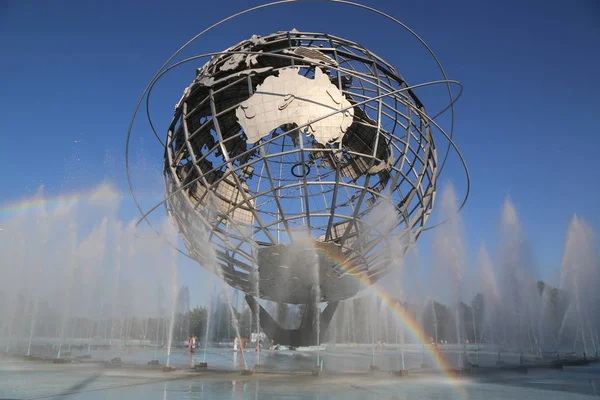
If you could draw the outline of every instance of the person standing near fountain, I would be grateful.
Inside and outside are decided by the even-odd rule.
[[[233,347],[234,352],[237,352],[238,350],[238,345],[239,341],[238,337],[235,337],[234,340],[234,349]]]

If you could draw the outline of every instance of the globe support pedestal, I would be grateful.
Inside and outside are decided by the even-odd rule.
[[[264,333],[276,343],[294,347],[318,345],[323,342],[329,326],[339,302],[329,302],[322,313],[315,303],[305,305],[305,309],[300,326],[296,329],[285,329],[276,321],[268,313],[256,300],[252,295],[246,295],[245,299],[254,314],[259,310],[260,325]],[[317,314],[319,317],[319,337],[317,341],[317,327],[315,323]]]

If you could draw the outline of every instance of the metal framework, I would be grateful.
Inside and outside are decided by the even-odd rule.
[[[261,37],[255,36],[222,52],[189,58],[166,68],[172,57],[159,71],[140,100],[146,97],[147,111],[151,87],[168,71],[186,62],[209,56],[208,62],[198,69],[195,78],[178,103],[165,142],[154,132],[165,148],[164,168],[167,196],[163,202],[176,221],[190,257],[217,273],[232,286],[262,298],[305,305],[310,302],[311,288],[319,284],[318,301],[336,301],[353,296],[361,287],[352,276],[359,275],[372,283],[388,272],[390,265],[390,247],[402,244],[404,253],[424,230],[433,206],[437,179],[448,155],[439,163],[435,135],[445,137],[464,163],[452,140],[452,129],[448,135],[434,119],[441,114],[430,116],[413,89],[440,83],[448,87],[450,103],[445,110],[453,110],[454,98],[449,86],[458,82],[448,80],[440,66],[444,79],[410,87],[395,68],[357,43],[328,34],[292,30]],[[272,97],[280,112],[290,103],[310,105],[313,113],[307,118],[289,118],[271,129],[260,131],[260,137],[250,140],[239,116],[258,95]],[[343,96],[344,102],[325,103],[304,97],[288,87],[264,93],[267,78],[288,75],[291,69],[309,82],[325,75],[331,86]],[[343,115],[352,119],[337,141],[320,142],[314,131]],[[278,110],[263,98],[258,110],[245,115],[272,123]],[[314,280],[309,273],[316,263],[318,272]],[[144,220],[158,205],[147,212],[141,210]],[[342,1],[349,4],[387,15],[364,6]]]

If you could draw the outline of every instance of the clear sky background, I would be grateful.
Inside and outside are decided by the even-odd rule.
[[[568,220],[577,212],[597,230],[600,226],[600,167],[598,163],[600,98],[600,3],[594,0],[511,0],[501,1],[461,0],[451,1],[413,0],[409,1],[363,1],[400,19],[424,38],[439,57],[450,78],[460,81],[466,89],[456,108],[456,141],[467,161],[472,179],[471,197],[462,215],[468,235],[468,247],[473,255],[483,240],[493,249],[496,242],[502,204],[508,195],[512,198],[532,245],[539,277],[556,282]],[[127,191],[124,166],[125,136],[135,103],[151,76],[178,47],[207,26],[235,12],[259,4],[255,1],[183,2],[131,1],[0,1],[0,158],[4,165],[0,178],[0,205],[33,195],[42,183],[48,196],[85,191],[106,180],[124,193],[120,217],[128,221],[137,215]],[[392,23],[350,6],[306,2],[272,8],[229,22],[193,44],[182,56],[221,50],[253,35],[291,29],[323,31],[359,42],[397,67],[410,84],[441,78],[431,60],[414,39]],[[159,180],[162,154],[142,116],[135,125],[133,163],[137,188],[147,204],[163,196]],[[184,65],[156,87],[151,106],[159,133],[164,135],[176,104],[201,62]],[[464,178],[454,156],[441,179],[454,182],[459,194],[464,190]],[[189,261],[183,264],[184,279],[194,281],[205,276]],[[423,92],[433,109],[443,103],[443,90]],[[424,234],[420,240],[420,249],[427,254],[432,235]],[[192,303],[201,301],[201,295],[192,292]]]

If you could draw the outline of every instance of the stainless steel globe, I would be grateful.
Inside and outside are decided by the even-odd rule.
[[[214,270],[232,286],[261,298],[288,303],[304,304],[309,303],[316,284],[319,301],[338,301],[355,295],[364,285],[375,281],[390,270],[390,257],[402,255],[409,243],[419,237],[432,210],[438,173],[438,158],[432,130],[433,124],[419,98],[395,68],[357,43],[328,34],[292,30],[261,37],[256,35],[214,56],[196,72],[196,76],[179,101],[167,136],[164,169],[168,195],[168,209],[176,221],[190,255],[205,267]]]

